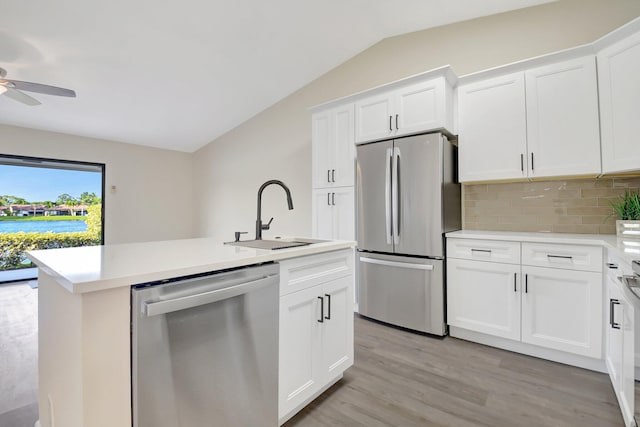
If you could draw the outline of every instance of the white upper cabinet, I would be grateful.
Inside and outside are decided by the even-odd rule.
[[[459,100],[459,178],[461,182],[522,178],[527,176],[525,91],[524,73],[515,73],[460,86],[458,90]]]
[[[441,129],[453,131],[453,88],[443,75],[437,78],[406,85],[361,99],[356,102],[355,120],[356,124],[355,139],[357,143],[371,141]]]
[[[319,112],[312,114],[312,188],[319,188],[345,186],[353,186],[355,182],[354,168],[355,160],[354,131],[354,122],[353,103]]]
[[[329,189],[316,189],[312,190],[312,237],[321,239],[355,240],[355,202],[354,187],[341,187]]]
[[[544,177],[574,175],[597,175],[601,173],[597,83],[595,57],[591,56],[585,57],[528,70],[525,73],[526,88],[527,138],[529,157],[529,177]]]
[[[636,33],[601,50],[597,55],[600,102],[600,116],[602,131],[602,163],[603,173],[634,171],[640,170],[640,142],[637,137],[640,133],[640,121],[639,117],[640,107],[640,33]]]
[[[356,115],[356,134],[355,138],[356,142],[369,141],[388,138],[392,135],[394,130],[392,114],[393,114],[393,98],[391,93],[384,93],[367,98],[357,102],[355,107]]]
[[[460,181],[465,182],[584,175],[597,175],[601,174],[598,110],[598,92],[594,55],[589,55],[478,81],[477,75],[471,83],[461,85],[458,90],[459,102],[459,131]]]

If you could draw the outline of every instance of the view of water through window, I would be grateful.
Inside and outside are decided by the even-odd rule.
[[[103,165],[54,161],[6,156],[0,156],[0,282],[3,281],[3,271],[15,270],[34,267],[24,254],[29,250],[96,245],[102,243],[102,213]]]

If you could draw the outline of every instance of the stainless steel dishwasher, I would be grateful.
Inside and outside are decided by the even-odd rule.
[[[266,264],[183,279],[142,284],[132,287],[132,390],[134,427],[189,427],[222,426],[227,427],[278,426],[278,320],[279,270],[278,264]]]

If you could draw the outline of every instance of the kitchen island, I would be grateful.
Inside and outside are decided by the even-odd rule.
[[[300,333],[300,328],[287,328],[286,318],[295,319],[306,311],[292,312],[293,308],[307,307],[314,323],[319,303],[314,295],[308,300],[316,302],[306,304],[300,300],[286,308],[283,303],[319,289],[330,294],[331,283],[338,281],[342,284],[340,298],[333,299],[334,317],[343,319],[343,323],[333,322],[326,332],[339,326],[340,340],[326,339],[326,343],[339,347],[344,354],[328,364],[329,370],[325,373],[314,363],[297,364],[292,372],[280,361],[279,424],[284,422],[329,386],[341,378],[343,371],[353,363],[353,265],[353,241],[332,241],[273,251],[226,245],[213,238],[194,239],[32,251],[27,255],[39,268],[39,426],[44,427],[64,426],[69,427],[130,427],[132,422],[131,287],[136,284],[154,282],[265,263],[278,262],[280,266],[280,356],[296,359],[294,353],[312,355],[317,347],[295,348],[305,341],[286,334]],[[335,358],[340,352],[324,351]]]

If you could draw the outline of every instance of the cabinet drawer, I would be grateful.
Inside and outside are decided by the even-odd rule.
[[[307,256],[280,261],[280,296],[286,295],[301,290],[341,277],[353,274],[353,249],[346,249],[315,255]]]
[[[527,243],[525,241],[522,245],[522,264],[525,265],[577,270],[598,272],[602,272],[603,256],[602,248],[597,246],[566,245],[558,244],[549,244]]]
[[[469,239],[447,238],[447,257],[453,258],[478,260],[514,264],[520,264],[520,242],[492,240]]]

